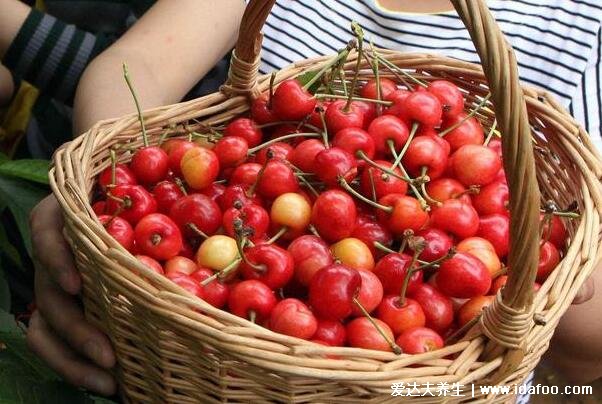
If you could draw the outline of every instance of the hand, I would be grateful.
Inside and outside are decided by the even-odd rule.
[[[115,363],[115,356],[108,338],[86,321],[76,297],[81,288],[81,279],[75,267],[71,251],[62,234],[63,222],[59,204],[54,196],[50,195],[40,202],[32,211],[30,223],[36,268],[35,279],[35,290],[37,311],[32,316],[27,334],[28,345],[36,354],[70,383],[106,395],[115,394],[116,386],[115,381],[108,371]]]

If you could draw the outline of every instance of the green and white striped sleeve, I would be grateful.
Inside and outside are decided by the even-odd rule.
[[[77,84],[86,66],[93,58],[110,44],[110,40],[102,35],[96,35],[79,29],[73,25],[66,24],[52,16],[36,10],[32,10],[1,62],[12,71],[14,75],[35,85],[44,94],[68,104],[72,103]]]

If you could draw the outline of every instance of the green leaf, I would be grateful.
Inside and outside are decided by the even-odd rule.
[[[318,71],[309,71],[299,76],[297,76],[296,80],[303,86],[304,86],[308,83],[317,75]],[[320,80],[318,80],[310,86],[307,90],[312,94],[316,94],[315,93],[321,85]]]
[[[31,257],[32,252],[31,237],[29,227],[29,215],[34,206],[47,195],[48,191],[27,181],[21,180],[14,178],[0,177],[0,205],[3,201],[10,210],[14,217],[26,248]]]
[[[11,302],[10,292],[8,283],[5,278],[2,270],[0,267],[0,310],[9,311]]]
[[[48,173],[50,165],[49,161],[36,159],[21,159],[19,160],[5,161],[0,164],[0,175],[24,179],[27,180],[43,184],[48,184]]]
[[[2,253],[14,264],[21,269],[24,269],[20,254],[16,247],[11,243],[4,227],[0,225],[0,253]]]
[[[5,154],[1,152],[0,153],[0,164],[5,162],[5,161],[9,160],[9,157]]]

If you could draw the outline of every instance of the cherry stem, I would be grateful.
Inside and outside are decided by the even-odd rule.
[[[408,148],[416,133],[420,123],[415,122],[412,126],[410,134],[403,147],[399,154],[395,160],[391,168],[393,170],[400,164],[403,157],[407,151]],[[394,150],[395,146],[394,141],[390,138],[387,142],[390,148]]]
[[[187,223],[186,226],[188,228],[197,235],[204,239],[206,239],[210,237],[200,229],[193,223]]]
[[[224,268],[221,270],[216,272],[211,276],[207,278],[201,282],[201,286],[205,286],[217,279],[226,277],[233,269],[236,269],[242,260],[241,258],[236,258],[229,264]]]
[[[365,162],[373,167],[378,169],[385,173],[386,173],[394,177],[409,183],[409,184],[413,184],[413,179],[409,178],[406,173],[405,177],[385,167],[380,165],[372,160],[365,154],[363,150],[359,150],[355,153],[357,157],[365,161]]]
[[[490,98],[491,98],[492,94],[488,93],[475,108],[472,109],[470,113],[465,116],[462,120],[453,125],[439,133],[439,137],[443,137],[452,131],[456,129],[462,125],[468,120],[475,116],[479,110],[483,108]]]
[[[379,68],[378,59],[374,58],[371,64],[375,78],[376,82],[377,100],[382,101],[382,90],[380,76]],[[377,103],[376,110],[377,116],[382,116],[382,105]],[[372,40],[370,40],[370,46],[372,51],[374,51],[374,46]]]
[[[319,193],[309,181],[301,175],[298,175],[297,177],[303,185],[305,185],[317,198],[320,194]]]
[[[404,252],[406,247],[407,247],[407,243],[409,238],[414,236],[414,234],[413,230],[409,229],[406,229],[403,233],[401,244],[399,249],[398,253],[401,254]]]
[[[274,90],[274,85],[276,76],[276,72],[272,72],[272,73],[270,77],[269,88],[269,92],[268,101],[266,106],[268,110],[271,110]]]
[[[355,45],[353,41],[346,46],[346,48],[339,52],[337,56],[327,63],[315,74],[313,78],[306,83],[303,87],[303,89],[307,90],[321,78],[324,74],[327,71],[333,66],[340,61],[347,58],[350,51]]]
[[[347,96],[349,95],[345,74],[345,72],[342,68],[339,72],[340,79],[342,84],[342,88],[345,96]],[[332,90],[331,93],[333,93]]]
[[[110,186],[113,187],[116,185],[116,154],[114,149],[110,149],[111,169],[111,182]]]
[[[540,210],[541,213],[550,214],[555,216],[569,218],[571,219],[575,219],[580,218],[580,214],[575,212],[565,211],[561,211],[545,212],[544,210]]]
[[[272,244],[279,240],[288,230],[288,226],[284,226],[280,228],[280,229],[276,234],[267,241],[267,244]]]
[[[127,196],[123,198],[116,197],[109,193],[107,193],[107,197],[116,201],[120,203],[123,208],[130,208],[132,204],[131,200],[129,196]]]
[[[149,144],[145,124],[143,115],[142,114],[141,109],[136,92],[131,82],[127,63],[123,62],[123,71],[125,80],[128,87],[134,100],[138,115],[139,123],[140,121],[141,126],[143,141],[144,146],[148,148]]]
[[[351,22],[351,29],[357,41],[357,60],[355,68],[354,75],[348,97],[347,102],[342,110],[345,113],[349,113],[353,99],[353,95],[358,83],[359,78],[359,74],[363,52],[363,47],[364,35],[363,31],[357,22]]]
[[[543,217],[541,225],[540,232],[541,245],[545,244],[545,242],[549,241],[549,239],[551,235],[552,226],[551,225],[552,217],[552,213],[550,212],[546,212]],[[545,233],[544,235],[544,230],[548,230]]]
[[[321,137],[322,135],[318,133],[293,133],[291,134],[285,135],[272,139],[253,148],[248,149],[248,154],[250,155],[255,153],[258,151],[281,141],[295,138],[300,137],[307,137],[312,138]]]
[[[188,195],[188,194],[183,182],[179,177],[175,177],[174,180],[175,183],[181,191],[185,196]]]
[[[413,275],[421,269],[414,267],[418,259],[418,256],[423,252],[424,248],[415,250],[413,255],[407,271],[404,278],[404,282],[401,289],[400,294],[400,298],[399,302],[402,307],[405,303],[406,299],[407,288],[410,280]]]
[[[157,246],[161,242],[162,238],[159,234],[153,234],[150,239],[151,242],[153,246]]]
[[[255,194],[256,189],[258,185],[262,178],[268,163],[271,159],[273,156],[273,154],[270,149],[268,149],[266,155],[266,160],[261,168],[258,172],[257,176],[254,182],[251,186],[246,192],[247,197],[248,197],[252,198]]]
[[[392,71],[397,72],[403,75],[411,80],[418,85],[425,88],[429,86],[424,81],[420,80],[404,70],[400,68],[393,63],[389,61],[383,57],[375,53],[374,56],[378,60]]]
[[[347,182],[343,177],[339,177],[338,181],[340,186],[348,192],[360,200],[375,208],[380,209],[390,214],[393,212],[393,207],[380,204],[369,199],[362,195],[350,186]]]
[[[328,131],[326,122],[324,109],[321,107],[318,108],[318,113],[320,114],[320,118],[322,125],[322,132],[321,130],[322,135],[323,143],[326,149],[330,148],[328,137]]]
[[[414,184],[419,183],[424,180],[419,179],[411,179],[408,174],[403,165],[401,164],[397,167],[408,180],[409,185],[414,194],[419,201],[423,210],[427,211],[430,209],[428,203],[423,197],[418,189]],[[389,147],[393,157],[397,160],[398,157],[395,150],[393,142],[388,142]],[[394,175],[398,178],[403,179],[405,177],[401,177]]]
[[[374,241],[373,244],[376,249],[377,247],[377,249],[387,253],[397,253],[397,252],[389,248],[383,244],[377,241]]]
[[[353,297],[353,301],[360,310],[365,317],[366,317],[379,333],[391,348],[396,355],[400,355],[402,352],[401,348],[393,341],[387,336],[381,328],[374,320],[368,312],[361,303],[357,297]]]
[[[297,125],[301,124],[300,127],[304,127],[315,131],[316,133],[320,131],[320,129],[315,126],[303,121],[299,122],[300,121],[273,121],[275,122],[271,122],[260,125],[257,125],[258,128],[267,128],[282,125]]]
[[[497,123],[497,119],[495,119],[485,140],[484,145],[487,146],[491,140],[496,131]]]
[[[323,238],[321,236],[313,224],[311,224],[308,226],[308,230],[315,236],[321,239]]]
[[[375,183],[372,170],[368,170],[368,172],[371,188],[373,202],[377,202],[377,195]]]
[[[351,96],[347,96],[335,94],[326,94],[320,93],[314,95],[318,99],[345,99],[353,101],[360,101],[372,103],[389,106],[393,104],[391,101],[381,100],[368,98],[358,97],[354,97],[350,92]],[[341,110],[345,112],[349,112],[349,108],[348,110],[343,109]]]

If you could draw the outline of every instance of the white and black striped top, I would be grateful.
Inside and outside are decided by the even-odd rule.
[[[602,150],[600,131],[602,104],[600,27],[602,19],[602,0],[487,0],[490,8],[517,54],[521,78],[525,84],[538,86],[555,95],[588,130],[598,147]],[[371,39],[376,46],[404,51],[436,53],[472,62],[479,61],[467,31],[455,12],[425,15],[395,13],[379,7],[376,0],[278,0],[264,27],[263,60],[261,71],[267,72],[308,57],[333,53],[344,46],[350,37],[350,21],[357,21],[364,29],[367,39]]]

